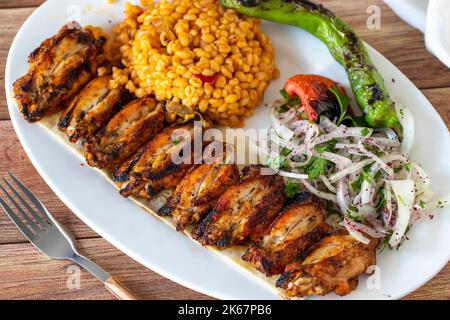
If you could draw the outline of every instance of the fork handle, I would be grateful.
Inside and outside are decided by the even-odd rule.
[[[106,288],[119,299],[122,300],[138,300],[138,298],[128,289],[122,284],[118,281],[113,278],[114,277],[109,277],[104,283]]]

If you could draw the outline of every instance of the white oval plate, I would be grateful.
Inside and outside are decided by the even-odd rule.
[[[66,21],[77,20],[83,25],[90,24],[101,26],[108,30],[122,19],[124,0],[108,6],[103,0],[48,0],[29,17],[16,36],[9,53],[6,68],[6,89],[10,116],[17,134],[27,154],[41,175],[51,188],[74,213],[109,242],[137,261],[164,276],[187,287],[211,296],[224,299],[275,299],[279,297],[240,269],[209,251],[202,248],[183,235],[152,217],[130,201],[120,197],[113,186],[88,166],[80,166],[80,159],[40,126],[28,124],[21,118],[12,95],[12,82],[27,71],[27,55],[46,38],[52,36]],[[399,251],[385,251],[378,259],[379,271],[376,278],[362,278],[358,289],[344,299],[398,299],[418,288],[439,272],[450,259],[450,209],[440,210],[432,221],[424,221],[411,231],[409,238]],[[450,178],[450,135],[444,123],[432,106],[422,94],[395,66],[373,49],[369,48],[370,54],[384,77],[389,90],[394,98],[410,108],[416,120],[417,136],[412,158],[420,163],[431,176],[433,189],[438,195],[448,192],[448,182]],[[325,46],[312,36],[298,29],[265,22],[262,26],[272,39],[275,48],[277,64],[281,72],[281,78],[271,84],[265,96],[265,102],[270,103],[279,97],[278,91],[289,76],[298,73],[314,73],[324,75],[344,84],[350,92],[346,75],[342,67],[332,59]],[[246,127],[263,128],[269,127],[268,108],[260,106],[255,116],[246,120]],[[336,298],[333,294],[325,298]]]

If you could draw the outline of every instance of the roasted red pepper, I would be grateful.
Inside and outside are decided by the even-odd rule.
[[[215,74],[211,76],[205,76],[201,74],[194,74],[192,75],[199,79],[204,83],[207,83],[211,85],[214,85],[217,79],[217,75]]]
[[[291,98],[295,96],[299,97],[301,101],[301,106],[304,107],[306,115],[310,121],[317,122],[322,114],[332,120],[340,116],[340,109],[339,104],[330,89],[334,88],[338,90],[341,95],[346,95],[345,90],[337,83],[327,78],[317,75],[304,75],[300,74],[294,76],[287,80],[284,89]]]

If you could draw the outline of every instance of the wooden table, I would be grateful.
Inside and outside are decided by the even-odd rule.
[[[75,216],[53,193],[40,177],[25,154],[14,132],[7,109],[4,88],[4,69],[9,48],[15,34],[24,21],[43,1],[39,0],[0,0],[0,81],[1,85],[0,98],[0,174],[11,170],[26,183],[55,215],[57,219],[69,228],[77,238],[81,251],[119,279],[140,297],[150,299],[208,299],[209,297],[183,287],[147,269],[124,254],[100,237]],[[422,34],[410,27],[401,20],[380,0],[349,1],[337,0],[321,1],[350,24],[362,38],[382,53],[406,74],[422,91],[431,101],[448,125],[450,125],[450,70],[425,50]],[[37,251],[20,233],[5,214],[0,213],[0,299],[113,299],[112,295],[104,289],[102,285],[87,272],[81,271],[81,289],[67,289],[67,269],[70,263],[49,260]],[[450,299],[450,263],[434,279],[406,298],[410,299]],[[380,30],[369,30],[366,25],[368,5],[375,5],[381,6],[382,18]]]

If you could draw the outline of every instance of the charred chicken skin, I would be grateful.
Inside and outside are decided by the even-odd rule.
[[[108,76],[105,76],[96,78],[88,83],[79,94],[74,97],[68,108],[61,117],[58,124],[59,129],[66,132],[71,142],[75,142],[80,138],[87,140],[96,134],[98,130],[107,124],[110,120],[130,98],[128,91],[123,86],[110,90],[107,85],[112,78]]]
[[[89,81],[94,77],[97,69],[96,57],[103,52],[104,38],[96,39],[91,31],[82,28],[75,23],[68,23],[56,35],[46,40],[34,51],[29,55],[29,69],[27,74],[16,81],[13,88],[19,110],[24,118],[31,123],[39,120],[45,115],[58,111],[65,107],[68,100],[75,94]]]
[[[360,242],[354,238],[345,231],[341,230],[325,238],[315,246],[307,257],[303,260],[298,260],[287,266],[285,271],[277,281],[277,286],[284,289],[288,297],[302,297],[312,295],[325,295],[333,291],[340,296],[347,295],[357,287],[358,281],[358,276],[366,272],[368,267],[376,264],[376,252],[377,240],[372,240],[367,245]]]
[[[259,239],[262,235],[264,231],[280,211],[284,201],[284,179],[277,175],[265,175],[261,174],[262,166],[248,166],[243,171],[243,180],[227,189],[219,199],[215,207],[193,232],[193,238],[203,245],[217,246],[220,250],[236,244],[241,244],[248,239],[255,240]]]
[[[177,231],[184,231],[187,224],[197,224],[214,206],[218,199],[229,187],[238,182],[240,174],[238,167],[234,164],[226,164],[224,159],[215,159],[215,161],[193,166],[187,173],[178,185],[172,197],[167,202],[157,213],[161,215],[173,215],[173,222],[176,227]]]
[[[130,102],[111,119],[106,126],[102,129],[84,145],[86,159],[88,164],[94,167],[103,168],[110,168],[125,161],[143,145],[156,134],[162,130],[164,125],[164,111],[158,106],[153,98],[149,97],[145,97]]]
[[[191,166],[195,163],[193,143],[195,136],[201,132],[194,126],[193,122],[182,124],[177,124],[167,127],[159,133],[147,144],[142,153],[137,155],[115,170],[114,176],[116,181],[123,180],[120,192],[122,196],[127,197],[133,194],[145,198],[150,199],[161,190],[174,188],[180,181]],[[184,133],[184,138],[177,136],[177,132]],[[185,150],[189,150],[189,154],[183,154]],[[200,151],[200,161],[201,159],[201,149]],[[121,179],[118,178],[122,175]],[[124,175],[128,171],[129,173]]]
[[[262,239],[252,244],[243,255],[242,259],[250,263],[258,270],[267,276],[271,276],[282,273],[287,265],[293,261],[331,231],[330,227],[325,223],[326,217],[326,201],[320,200],[309,193],[304,192],[297,195],[297,197],[287,205],[265,232]]]

